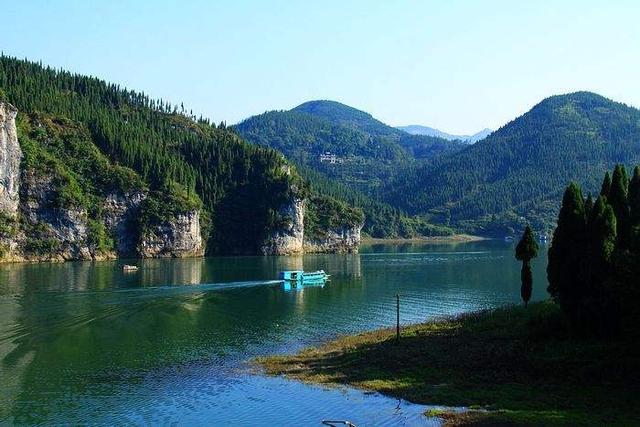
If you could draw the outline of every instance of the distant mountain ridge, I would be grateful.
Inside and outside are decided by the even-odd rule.
[[[470,143],[474,143],[485,138],[493,132],[490,128],[486,128],[472,135],[456,135],[447,133],[435,128],[421,125],[408,125],[406,126],[397,126],[396,128],[413,135],[423,135],[442,138],[449,140],[459,140]]]
[[[297,163],[354,186],[368,194],[383,182],[388,181],[398,171],[413,167],[414,163],[433,159],[462,149],[465,145],[460,142],[422,135],[411,135],[377,120],[368,113],[335,101],[316,100],[303,103],[288,111],[271,111],[251,117],[235,125],[234,129],[249,142],[278,150]]]
[[[330,195],[362,208],[365,214],[365,225],[363,231],[375,237],[386,237],[443,234],[451,230],[435,227],[420,218],[409,218],[397,209],[380,201],[377,191],[386,182],[392,181],[397,174],[439,157],[458,151],[467,145],[461,142],[420,135],[412,135],[383,123],[364,111],[333,101],[317,100],[307,102],[287,111],[270,111],[248,118],[233,126],[234,130],[248,142],[278,150],[297,165],[299,170],[320,193]]]
[[[406,173],[397,180],[387,185],[385,201],[410,213],[430,214],[435,221],[452,225],[465,231],[483,234],[504,235],[519,229],[529,222],[536,230],[549,232],[554,226],[560,199],[568,182],[574,181],[595,195],[599,190],[601,177],[617,163],[633,166],[640,163],[640,110],[588,91],[547,97],[526,113],[494,132],[485,139],[462,150]]]

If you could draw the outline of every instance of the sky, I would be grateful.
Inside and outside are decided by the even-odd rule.
[[[289,0],[169,1],[1,0],[0,48],[5,54],[42,62],[48,65],[98,77],[170,101],[209,118],[231,124],[263,111],[288,109],[311,99],[331,99],[359,108],[390,125],[423,124],[452,133],[473,133],[485,127],[496,129],[520,115],[547,96],[585,89],[640,108],[640,0],[476,1],[472,0],[408,1],[297,1]]]

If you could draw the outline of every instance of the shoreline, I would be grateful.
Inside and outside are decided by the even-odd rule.
[[[638,420],[635,408],[640,407],[640,396],[629,398],[630,393],[636,393],[640,353],[631,341],[596,341],[570,338],[558,306],[550,302],[538,302],[527,307],[511,306],[459,315],[402,327],[400,343],[395,340],[395,328],[380,329],[349,336],[342,336],[315,347],[306,348],[295,354],[260,357],[252,362],[267,375],[283,376],[306,383],[327,386],[349,386],[406,400],[412,403],[444,407],[427,411],[424,415],[440,418],[445,425],[557,425],[628,424]],[[621,368],[615,354],[626,354],[628,365]]]
[[[441,236],[429,236],[409,238],[386,238],[362,237],[361,240],[360,245],[382,244],[393,244],[416,243],[430,244],[449,243],[464,243],[488,240],[492,240],[491,238],[473,235],[463,234],[453,234],[455,235]]]

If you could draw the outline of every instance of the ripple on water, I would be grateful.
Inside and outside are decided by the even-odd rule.
[[[402,324],[518,301],[520,266],[512,257],[511,248],[476,244],[455,246],[451,251],[428,249],[406,253],[370,253],[359,255],[317,255],[300,258],[268,257],[213,258],[202,260],[167,260],[150,262],[150,272],[124,276],[116,263],[73,263],[66,265],[0,267],[0,302],[0,421],[31,424],[74,423],[107,424],[204,424],[261,425],[285,424],[318,425],[322,418],[350,419],[360,425],[420,425],[437,423],[422,416],[425,407],[344,388],[326,390],[279,378],[268,378],[251,374],[246,361],[254,356],[294,351],[339,335],[395,325],[395,294],[400,294]],[[287,291],[270,280],[283,268],[326,269],[333,277],[326,286]],[[534,280],[544,278],[544,256],[534,262]],[[544,285],[534,282],[534,299],[544,297]]]

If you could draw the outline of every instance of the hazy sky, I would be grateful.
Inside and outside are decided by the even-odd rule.
[[[251,115],[274,109],[287,109],[310,99],[332,99],[363,109],[389,124],[426,124],[449,132],[470,133],[485,127],[498,128],[549,95],[587,89],[634,106],[640,106],[640,1],[473,1],[238,1],[73,1],[1,0],[0,48],[4,53],[95,76],[180,104],[213,119],[233,123]]]

